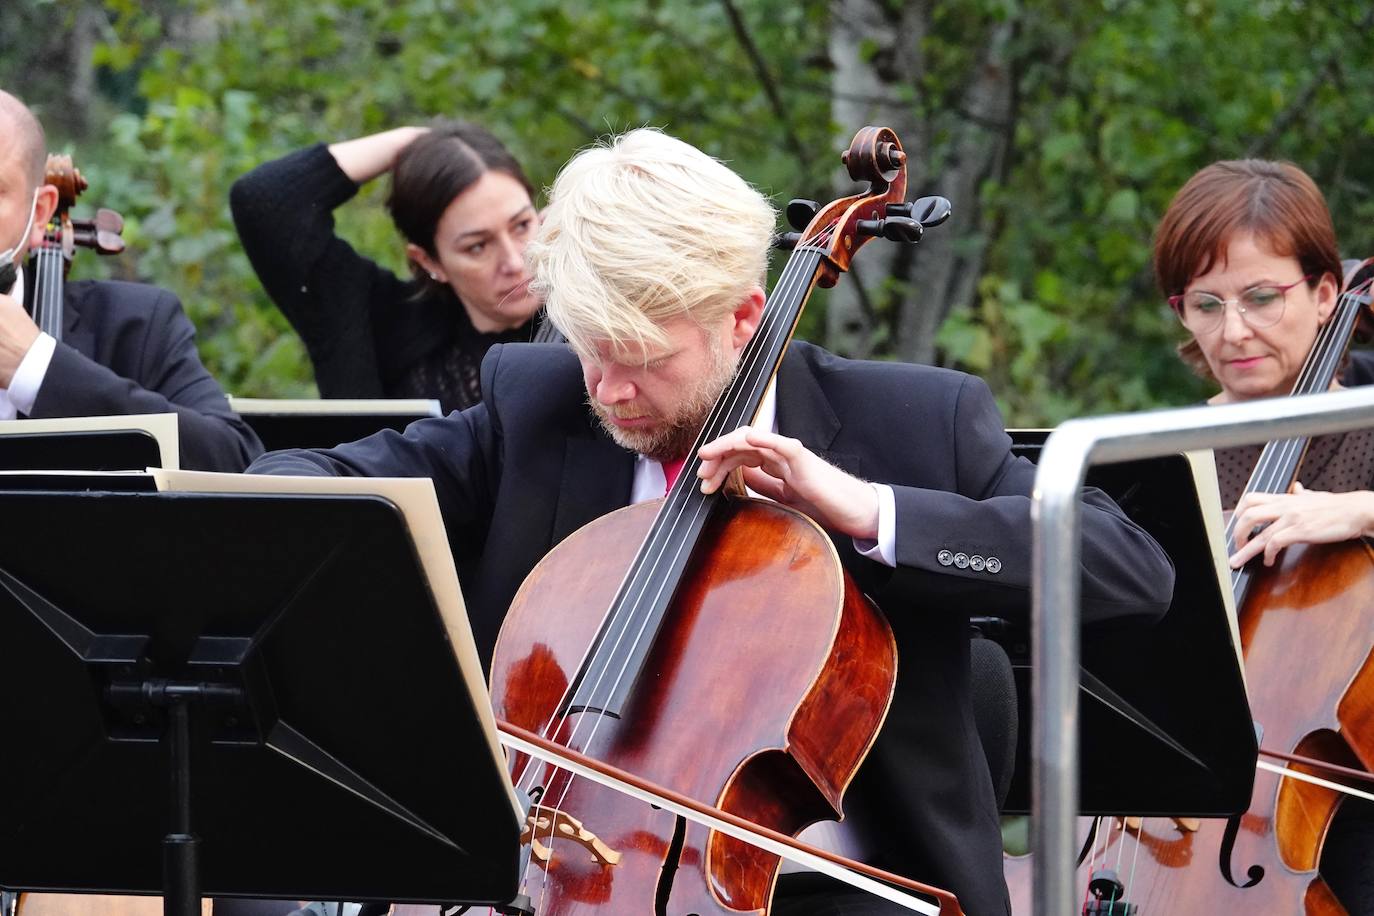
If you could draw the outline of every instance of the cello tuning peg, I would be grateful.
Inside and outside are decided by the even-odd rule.
[[[782,234],[775,237],[773,243],[774,248],[782,250],[793,250],[800,241],[801,237],[801,232],[791,232]]]
[[[940,225],[948,219],[952,212],[952,206],[949,200],[940,196],[928,196],[919,198],[907,205],[910,209],[910,215],[924,227],[928,228]]]
[[[898,216],[881,220],[883,236],[890,240],[904,243],[913,244],[921,240],[924,229],[923,224],[917,220]]]
[[[901,216],[889,216],[878,220],[859,220],[856,224],[857,231],[862,235],[873,237],[880,236],[890,240],[909,244],[919,242],[925,228],[916,220]]]
[[[786,216],[789,223],[794,229],[804,230],[819,211],[819,205],[816,201],[807,199],[791,199],[787,205],[786,210]]]
[[[877,160],[879,168],[883,171],[888,171],[899,168],[905,164],[907,158],[905,152],[889,141],[879,145],[877,152]]]

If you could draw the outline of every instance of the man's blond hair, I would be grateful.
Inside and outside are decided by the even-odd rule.
[[[660,324],[683,315],[705,328],[733,310],[764,279],[776,213],[765,198],[725,165],[688,144],[652,129],[638,129],[577,153],[563,168],[554,183],[538,234],[526,250],[535,289],[544,299],[548,316],[581,355],[591,353],[602,340],[618,350],[634,345],[645,353],[668,344]]]

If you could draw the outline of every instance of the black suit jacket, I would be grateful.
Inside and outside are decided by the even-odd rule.
[[[793,343],[778,374],[778,431],[799,439],[826,459],[866,479],[891,485],[896,498],[896,570],[859,556],[848,537],[834,538],[843,561],[864,589],[882,605],[897,634],[900,656],[896,699],[885,727],[854,784],[847,809],[862,811],[888,844],[880,859],[895,870],[955,890],[970,916],[1005,912],[1000,835],[992,785],[974,727],[969,702],[968,617],[976,612],[1025,617],[1029,598],[1031,525],[1028,513],[1034,466],[1011,456],[1001,417],[985,384],[975,377],[930,367],[845,360],[805,343]],[[489,658],[504,613],[525,575],[551,547],[583,524],[629,501],[635,457],[606,438],[588,411],[577,359],[560,344],[494,347],[484,365],[480,406],[326,451],[270,453],[254,463],[249,472],[432,477],[460,568],[474,633],[485,662]],[[1166,611],[1172,591],[1172,566],[1157,544],[1098,491],[1084,491],[1083,606],[1085,620],[1154,619]],[[985,562],[953,562],[956,555]]]
[[[263,448],[249,426],[231,410],[223,391],[201,363],[195,346],[194,329],[175,296],[157,287],[114,281],[79,281],[66,285],[63,332],[35,402],[31,418],[119,415],[173,412],[177,414],[182,468],[233,472],[242,470]]]

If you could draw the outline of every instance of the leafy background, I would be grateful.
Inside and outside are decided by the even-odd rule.
[[[49,130],[51,147],[71,151],[92,184],[76,211],[107,205],[124,213],[129,250],[117,259],[77,258],[74,275],[141,278],[176,291],[199,327],[202,357],[229,391],[243,396],[301,396],[313,393],[309,360],[258,284],[237,242],[227,208],[228,185],[256,164],[318,140],[337,140],[441,115],[478,119],[512,145],[535,181],[546,185],[573,150],[610,131],[655,124],[728,161],[782,205],[791,197],[825,198],[845,190],[835,157],[859,123],[893,123],[912,154],[913,188],[952,197],[957,216],[914,251],[869,244],[835,293],[814,299],[801,333],[844,353],[954,365],[988,377],[1011,425],[1045,425],[1076,415],[1188,403],[1208,392],[1171,353],[1180,334],[1152,286],[1148,268],[1150,233],[1172,194],[1193,171],[1216,159],[1251,155],[1291,159],[1309,171],[1329,195],[1345,257],[1369,255],[1374,241],[1374,74],[1368,2],[1273,0],[957,0],[901,3],[890,0],[510,0],[495,5],[455,0],[108,0],[104,3],[9,0],[0,6],[0,85],[32,104]],[[401,246],[381,207],[384,185],[376,181],[339,213],[341,232],[362,251],[400,270]]]

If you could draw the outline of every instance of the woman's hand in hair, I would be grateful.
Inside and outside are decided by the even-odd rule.
[[[346,141],[330,144],[328,148],[341,170],[355,183],[361,185],[391,170],[399,153],[415,139],[428,131],[427,127],[406,126]]]

